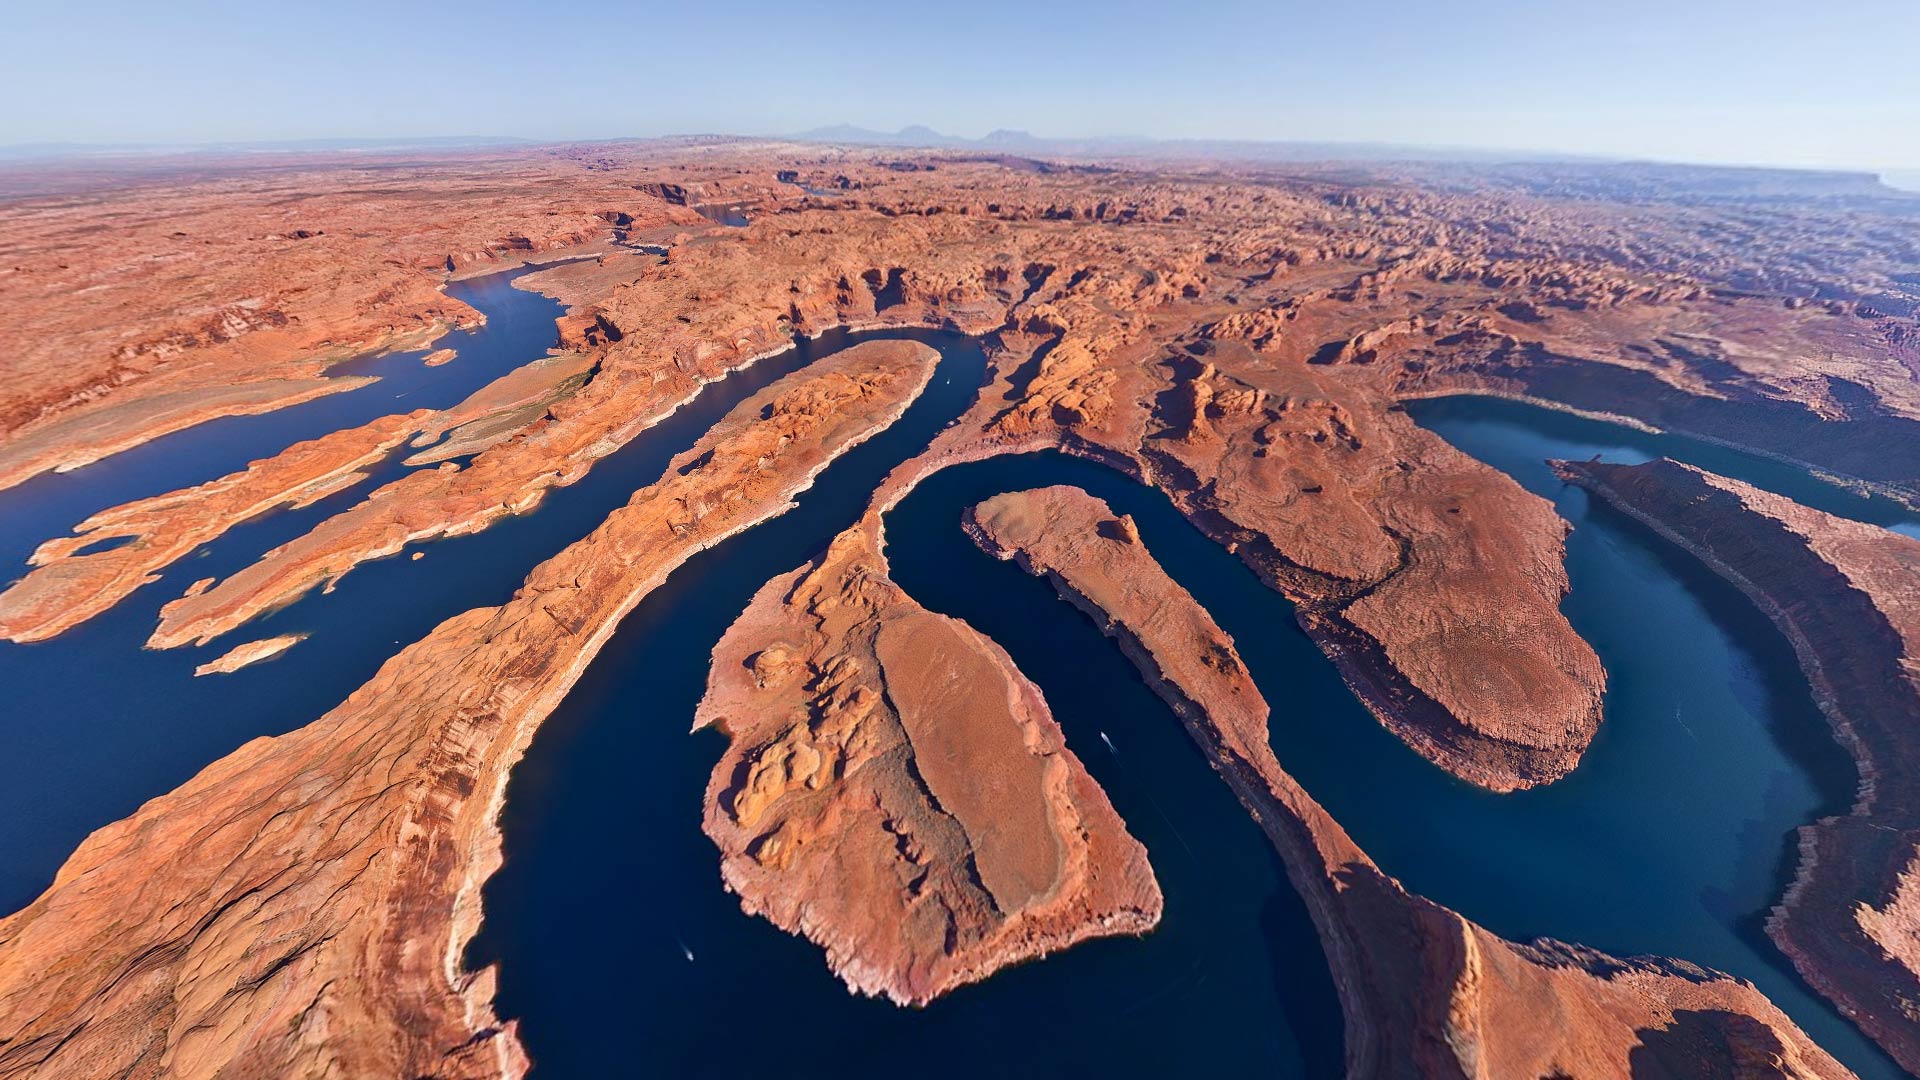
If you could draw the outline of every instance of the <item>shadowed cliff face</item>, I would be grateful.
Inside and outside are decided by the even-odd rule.
[[[1851,814],[1821,820],[1801,830],[1799,872],[1767,928],[1807,980],[1843,1005],[1910,1070],[1920,1068],[1920,1044],[1911,1019],[1920,1002],[1920,892],[1913,884],[1920,843],[1920,790],[1915,787],[1920,752],[1911,735],[1920,707],[1920,540],[1834,517],[1730,479],[1664,459],[1637,466],[1560,463],[1563,474],[1657,531],[1742,589],[1788,638],[1839,740],[1852,751],[1862,780]]]
[[[971,508],[967,528],[983,548],[1051,581],[1063,597],[1101,623],[1180,718],[1279,849],[1319,928],[1348,1015],[1347,1069],[1350,1076],[1646,1076],[1694,1059],[1726,1067],[1728,1076],[1850,1076],[1749,985],[1681,964],[1620,960],[1546,939],[1520,948],[1404,890],[1378,870],[1332,818],[1280,766],[1266,742],[1268,708],[1226,634],[1149,555],[1133,522],[1077,488],[1054,487],[997,496]],[[1724,1006],[1715,1025],[1698,1023],[1704,1003]],[[1643,1042],[1649,1031],[1663,1042]]]
[[[66,634],[211,540],[280,506],[326,505],[328,516],[247,565],[197,581],[164,607],[151,647],[212,643],[411,543],[489,533],[576,485],[710,383],[811,335],[849,327],[939,327],[992,335],[992,373],[970,412],[882,484],[858,529],[871,549],[836,571],[882,573],[883,513],[921,478],[954,462],[1051,447],[1112,465],[1152,485],[1293,603],[1302,625],[1381,726],[1453,776],[1498,792],[1546,785],[1570,773],[1597,737],[1606,672],[1561,612],[1565,526],[1546,502],[1412,423],[1401,401],[1470,391],[1536,398],[1730,440],[1912,498],[1916,334],[1897,271],[1920,250],[1900,224],[1792,204],[1792,230],[1705,203],[1540,199],[1501,181],[1428,187],[1397,174],[1027,170],[963,158],[924,168],[862,154],[723,144],[588,149],[414,165],[364,192],[344,169],[296,178],[323,193],[287,220],[287,179],[245,174],[98,193],[64,206],[10,203],[0,215],[22,225],[23,348],[0,408],[0,487],[104,458],[201,421],[350,389],[325,370],[355,351],[425,345],[472,314],[438,291],[449,275],[564,249],[593,259],[529,276],[567,304],[553,360],[519,369],[450,408],[399,413],[104,511],[0,598],[0,629],[20,641]],[[491,822],[509,766],[622,614],[692,552],[774,514],[826,462],[894,416],[925,380],[929,358],[900,345],[860,349],[756,396],[583,541],[537,569],[510,603],[450,619],[313,727],[243,749],[81,849],[49,894],[3,925],[16,983],[0,990],[4,1058],[24,1070],[56,1056],[148,1070],[517,1072],[524,1064],[511,1031],[492,1024],[490,973],[465,973],[457,957],[499,853]],[[871,864],[858,846],[837,862],[818,849],[850,774],[860,822],[874,791],[919,808],[891,816],[903,865],[946,866],[910,919],[872,914],[886,881],[841,898],[832,930],[792,908],[773,916],[822,940],[849,982],[915,1002],[1058,943],[1150,925],[1160,902],[1139,850],[993,644],[889,596],[840,626],[819,609],[760,614],[815,620],[805,729],[761,714],[797,705],[770,666],[771,705],[740,704],[733,763],[717,778],[708,820],[750,905],[778,874]],[[1651,962],[1602,994],[1580,975],[1612,963],[1585,950],[1512,946],[1442,909],[1406,898],[1400,918],[1444,959],[1382,979],[1448,1047],[1442,1057],[1470,1074],[1517,1046],[1528,1025],[1462,986],[1509,976],[1564,1006],[1577,1045],[1556,1061],[1617,1063],[1621,1025],[1788,1066],[1800,1043],[1755,994],[1733,1003],[1766,1030],[1654,1014],[1727,1012],[1724,986]],[[367,496],[338,500],[400,442],[416,451]],[[124,218],[142,263],[86,239]],[[954,681],[1004,683],[1005,710],[955,695]],[[1900,938],[1889,891],[1862,933]],[[843,767],[910,755],[927,766],[909,774]],[[817,681],[841,654],[867,681]],[[881,710],[856,692],[875,680],[895,687]],[[931,717],[953,715],[978,737],[958,740]],[[903,931],[873,952],[862,925]]]

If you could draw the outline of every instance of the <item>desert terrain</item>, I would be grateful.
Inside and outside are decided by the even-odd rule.
[[[848,990],[931,1011],[1012,967],[1148,935],[1179,911],[1153,864],[1032,676],[978,628],[925,606],[892,578],[886,521],[917,484],[962,464],[1050,450],[1097,464],[1154,491],[1279,596],[1375,722],[1434,770],[1490,793],[1532,792],[1562,782],[1606,736],[1609,667],[1566,615],[1568,524],[1554,504],[1415,421],[1409,405],[1434,398],[1502,398],[1739,451],[1852,495],[1920,509],[1920,196],[1715,169],[1062,159],[712,138],[404,155],[308,155],[14,177],[0,192],[0,327],[17,346],[0,365],[0,508],[170,438],[353,394],[374,378],[341,365],[416,351],[438,373],[468,361],[444,342],[485,318],[446,290],[497,270],[562,307],[547,348],[448,407],[396,410],[92,512],[0,575],[0,649],[69,641],[163,589],[143,647],[194,652],[208,680],[264,673],[313,646],[273,621],[368,565],[531,518],[721,384],[840,334],[869,334],[768,382],[521,579],[492,582],[505,601],[451,615],[306,726],[250,740],[84,841],[36,900],[0,920],[0,1076],[520,1076],[536,1065],[495,1000],[496,969],[470,964],[515,765],[627,615],[699,554],[777,522],[831,465],[895,425],[927,393],[941,355],[906,330],[971,336],[987,361],[959,416],[895,463],[826,547],[795,550],[713,644],[699,708],[663,721],[715,741],[703,804],[685,807],[714,845],[712,889],[815,947]],[[1853,1076],[1753,983],[1677,956],[1625,956],[1548,936],[1515,941],[1407,888],[1355,842],[1269,745],[1270,724],[1307,722],[1256,689],[1233,641],[1112,508],[1074,488],[1044,487],[985,499],[952,527],[1046,582],[1110,636],[1261,829],[1313,920],[1342,1013],[1352,1077]],[[1806,823],[1766,931],[1807,985],[1907,1071],[1920,1071],[1920,833],[1913,779],[1920,756],[1920,542],[1687,464],[1560,463],[1563,475],[1743,593],[1796,650],[1805,684],[1860,776],[1850,812]],[[303,508],[314,523],[213,577],[191,571],[206,545]]]

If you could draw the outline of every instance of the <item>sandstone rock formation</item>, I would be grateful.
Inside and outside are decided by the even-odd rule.
[[[29,560],[36,569],[0,594],[0,637],[14,641],[38,641],[56,635],[103,612],[140,587],[159,578],[158,572],[239,524],[278,507],[303,507],[364,480],[368,469],[418,429],[426,412],[385,417],[293,446],[275,457],[254,462],[246,469],[194,487],[112,507],[78,524],[75,536],[51,539],[37,548]],[[100,550],[97,545],[118,540],[126,542]]]
[[[194,672],[195,676],[230,673],[277,656],[305,639],[305,634],[284,634],[239,645],[214,660],[197,666]]]
[[[332,363],[365,352],[419,347],[477,314],[440,291],[449,270],[512,264],[539,253],[667,224],[702,220],[559,154],[399,163],[379,160],[289,159],[269,168],[234,160],[208,178],[205,162],[185,162],[158,183],[13,197],[0,206],[10,243],[9,302],[0,313],[0,330],[18,344],[9,363],[9,389],[0,406],[0,489],[52,468],[70,468],[213,417],[268,410],[359,385],[361,381],[319,378]],[[97,242],[101,222],[111,222],[112,242]]]
[[[750,181],[765,148],[709,149],[665,168],[647,150],[595,159],[596,174],[625,172],[671,216],[698,202],[759,200],[751,227],[715,230],[607,216],[615,240],[652,245],[541,273],[571,306],[564,344],[596,364],[594,380],[548,412],[503,413],[447,446],[483,448],[466,470],[413,477],[171,611],[154,645],[205,640],[407,541],[479,528],[577,476],[699,383],[782,345],[790,333],[872,325],[938,325],[1000,332],[1007,398],[991,438],[1046,442],[1132,464],[1283,590],[1381,721],[1449,771],[1498,790],[1547,782],[1571,769],[1596,728],[1603,672],[1559,613],[1558,523],[1545,505],[1410,423],[1394,406],[1403,397],[1471,391],[1516,394],[1718,432],[1740,428],[1747,443],[1895,489],[1888,462],[1920,463],[1903,440],[1920,412],[1894,342],[1908,340],[1889,265],[1905,254],[1892,231],[1846,234],[1811,210],[1806,260],[1880,306],[1754,295],[1772,247],[1746,223],[1706,206],[1679,212],[1557,203],[1496,191],[1423,190],[1380,175],[1337,181],[1244,168],[1204,174],[1026,170],[962,159],[912,173],[849,153],[832,158],[832,198]],[[1800,416],[1835,418],[1894,451],[1842,462],[1806,436]],[[1768,286],[1791,293],[1804,277]]]
[[[44,548],[45,562],[0,600],[7,633],[43,636],[99,611],[243,516],[333,490],[409,437],[417,469],[223,581],[204,581],[170,605],[154,645],[211,640],[367,560],[529,510],[724,373],[835,327],[934,326],[987,335],[992,375],[969,414],[887,481],[862,529],[878,545],[882,512],[922,475],[956,461],[1051,447],[1103,462],[1153,485],[1284,594],[1378,719],[1441,768],[1498,791],[1552,781],[1574,767],[1597,726],[1605,673],[1559,612],[1563,524],[1545,503],[1411,423],[1400,403],[1433,394],[1501,394],[1731,442],[1911,501],[1920,500],[1920,237],[1901,209],[1747,194],[1731,201],[1612,181],[1406,167],[1167,163],[1093,168],[704,140],[425,156],[144,164],[138,180],[89,171],[0,200],[10,251],[0,326],[16,344],[0,394],[0,489],[216,416],[267,409],[359,384],[326,372],[346,356],[426,345],[476,315],[440,291],[447,279],[559,255],[586,257],[523,278],[566,303],[558,350],[447,413],[319,440],[207,485],[204,521],[180,511],[182,492],[120,506]],[[89,843],[47,897],[0,928],[0,1071],[178,1073],[477,1073],[518,1069],[510,1035],[492,1031],[485,975],[469,982],[437,944],[472,930],[501,776],[601,632],[676,552],[774,512],[785,484],[841,435],[766,448],[740,412],[701,445],[733,447],[681,478],[671,474],[546,568],[506,608],[453,619],[314,728],[251,746]],[[1626,1031],[1649,1031],[1645,1052],[1813,1060],[1747,993],[1671,964],[1610,963],[1566,947],[1507,945],[1353,870],[1401,941],[1457,941],[1416,972],[1381,959],[1379,997],[1400,1010],[1443,1008],[1466,971],[1527,988],[1574,1040],[1612,1068]],[[1902,967],[1911,845],[1859,857],[1885,872],[1856,924]],[[1465,995],[1459,1023],[1534,1031],[1515,998]],[[871,351],[802,380],[879,378],[897,357]],[[893,403],[897,380],[832,406],[865,416]],[[942,960],[899,985],[950,985],[964,965]],[[752,204],[746,228],[716,225],[696,208]],[[1098,793],[1077,793],[1074,813],[1099,819]],[[1091,911],[1118,909],[1066,876]],[[1005,922],[973,924],[1017,952]],[[1803,969],[1854,970],[1853,959],[1806,960]],[[1889,762],[1912,740],[1889,729]]]
[[[1544,502],[1395,412],[1368,387],[1321,377],[1310,365],[1264,367],[1239,344],[1214,342],[1175,385],[1166,434],[1143,443],[1140,452],[1179,506],[1296,602],[1302,624],[1333,656],[1349,683],[1382,721],[1416,749],[1465,779],[1500,791],[1550,781],[1573,769],[1598,727],[1604,670],[1557,609],[1568,588],[1562,564],[1564,525]]]
[[[1655,958],[1621,959],[1548,939],[1522,945],[1503,940],[1451,911],[1409,893],[1377,868],[1327,813],[1277,763],[1267,741],[1268,707],[1227,636],[1197,602],[1159,567],[1127,520],[1078,488],[1055,487],[995,496],[972,509],[966,527],[984,549],[1045,578],[1116,640],[1154,690],[1166,700],[1274,844],[1316,922],[1346,1014],[1348,1077],[1492,1078],[1550,1076],[1613,1078],[1707,1075],[1717,1061],[1732,1064],[1730,1075],[1805,1078],[1850,1076],[1748,983],[1681,962]]]
[[[723,851],[722,876],[748,909],[825,947],[829,965],[855,990],[920,1005],[961,984],[1096,935],[1144,933],[1158,921],[1162,899],[1143,850],[1063,740],[1039,693],[998,647],[962,623],[921,609],[887,578],[863,530],[844,533],[819,560],[766,584],[718,645],[695,726],[715,726],[732,740],[708,786],[704,828]]]
[[[89,837],[38,901],[0,923],[0,1076],[518,1076],[527,1066],[511,1028],[492,1015],[492,973],[464,971],[461,950],[480,922],[479,888],[501,859],[495,821],[509,768],[624,615],[693,553],[781,512],[831,459],[891,423],[927,383],[937,354],[915,343],[858,345],[777,382],[744,402],[591,534],[536,568],[510,602],[453,617],[387,662],[373,680],[319,721],[282,737],[255,740],[129,818]]]
[[[424,448],[405,459],[407,465],[433,464],[476,453],[505,439],[548,414],[554,406],[572,397],[593,378],[597,361],[589,354],[573,352],[534,360],[481,388],[455,407],[434,415],[410,445]]]
[[[1909,1070],[1920,1071],[1920,836],[1920,585],[1920,540],[1816,511],[1746,484],[1665,459],[1636,466],[1560,462],[1562,474],[1690,552],[1745,593],[1791,642],[1820,707],[1855,760],[1862,781],[1852,812],[1802,827],[1798,875],[1768,923],[1768,931],[1810,984],[1834,1001]]]
[[[575,393],[591,378],[594,360],[589,354],[570,353],[535,360],[490,382],[450,409],[391,415],[292,446],[239,472],[190,488],[108,508],[77,525],[75,536],[49,539],[29,557],[36,570],[0,594],[0,639],[29,642],[52,637],[101,613],[157,577],[159,571],[241,523],[281,507],[299,508],[356,485],[402,441],[426,447],[405,460],[407,464],[428,464],[474,453],[506,438]],[[282,592],[269,598],[268,606],[291,598]],[[98,543],[125,540],[117,547],[97,549]]]

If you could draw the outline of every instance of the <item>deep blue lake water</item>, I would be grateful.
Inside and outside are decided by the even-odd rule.
[[[473,956],[501,960],[500,1010],[518,1019],[541,1076],[595,1076],[631,1072],[639,1061],[663,1075],[734,1073],[743,1063],[727,1050],[749,1037],[752,1045],[821,1048],[782,1056],[782,1075],[868,1075],[909,1062],[916,1075],[960,1076],[1231,1069],[1294,1077],[1338,1074],[1340,1012],[1312,927],[1264,837],[1128,663],[1047,585],[986,559],[962,535],[949,485],[978,471],[940,473],[889,518],[893,541],[925,575],[900,578],[912,589],[927,575],[1012,614],[1014,625],[978,620],[1040,685],[1071,742],[1150,853],[1168,899],[1168,919],[1147,939],[1096,941],[963,989],[922,1011],[851,997],[829,973],[817,948],[746,915],[719,884],[717,851],[699,830],[705,784],[725,742],[717,733],[687,734],[714,643],[765,580],[796,567],[862,514],[869,493],[895,463],[915,453],[970,403],[985,363],[967,339],[922,334],[946,354],[929,392],[891,429],[835,463],[790,513],[695,558],[634,611],[547,725],[511,781],[504,824],[509,862],[486,889],[487,922]],[[918,558],[918,540],[933,521],[932,536],[965,549]],[[1108,471],[1060,458],[1059,464],[1095,479],[1120,479]],[[1121,751],[1116,758],[1097,739],[1104,729]]]
[[[739,399],[828,350],[871,336],[913,336],[942,348],[943,364],[927,393],[893,428],[836,462],[790,513],[695,558],[634,612],[539,735],[508,789],[506,866],[487,888],[487,922],[473,955],[502,962],[501,1013],[518,1018],[541,1077],[735,1072],[762,1045],[782,1046],[789,1075],[910,1066],[929,1075],[1236,1070],[1291,1077],[1336,1075],[1341,1055],[1339,1009],[1312,929],[1265,839],[1115,648],[1044,583],[978,552],[958,529],[960,510],[991,493],[1075,482],[1136,517],[1147,545],[1234,637],[1273,708],[1278,757],[1405,884],[1513,938],[1553,935],[1620,953],[1665,952],[1752,978],[1830,1050],[1869,1078],[1900,1074],[1798,980],[1759,927],[1786,878],[1791,828],[1849,803],[1854,780],[1780,638],[1743,598],[1639,528],[1562,487],[1543,458],[1680,456],[1849,516],[1913,531],[1912,514],[1826,486],[1774,462],[1504,402],[1465,398],[1414,404],[1419,421],[1553,501],[1571,522],[1569,616],[1610,670],[1606,723],[1581,769],[1545,790],[1499,797],[1454,781],[1404,748],[1360,708],[1279,597],[1181,519],[1162,496],[1101,467],[1047,453],[953,468],[928,479],[888,517],[894,576],[925,606],[963,618],[1000,642],[1044,691],[1071,744],[1150,852],[1168,899],[1164,925],[1148,938],[1091,942],[913,1011],[846,995],[813,946],[745,916],[719,883],[716,852],[700,832],[701,798],[721,737],[686,734],[712,645],[763,581],[798,565],[858,516],[873,485],[967,406],[984,366],[976,343],[954,334],[832,335],[733,375],[526,516],[424,548],[424,560],[385,559],[204,650],[140,651],[158,606],[198,577],[227,574],[403,471],[396,461],[358,489],[242,526],[102,617],[48,644],[0,647],[0,683],[13,688],[3,724],[16,752],[0,763],[0,909],[30,901],[77,841],[252,737],[295,728],[334,706],[399,647],[459,610],[504,601],[532,566],[589,531]],[[98,508],[215,477],[294,442],[399,409],[450,403],[549,345],[559,306],[496,276],[452,287],[490,316],[486,327],[448,337],[460,358],[425,369],[415,353],[362,362],[382,383],[273,414],[212,422],[78,471],[0,493],[0,554],[8,565]],[[231,675],[193,680],[190,668],[241,640],[295,630],[314,634],[280,659]]]
[[[485,532],[429,544],[419,562],[400,556],[363,565],[340,580],[332,593],[317,593],[201,648],[149,651],[141,647],[156,623],[158,608],[203,576],[225,577],[406,471],[401,448],[367,481],[303,510],[278,512],[239,526],[106,613],[51,641],[26,645],[0,643],[0,684],[9,688],[9,705],[0,720],[15,752],[0,757],[0,909],[15,911],[43,890],[67,855],[87,834],[173,788],[252,737],[291,731],[332,709],[397,650],[461,610],[504,602],[534,565],[586,534],[739,400],[847,340],[844,335],[801,345],[712,386],[674,415],[597,464],[583,481],[550,491],[537,513],[498,522]],[[488,324],[435,343],[459,350],[458,359],[437,368],[423,367],[418,352],[359,362],[380,383],[262,416],[213,421],[70,473],[44,476],[0,495],[0,581],[25,572],[24,559],[36,545],[104,507],[212,479],[299,441],[402,409],[451,405],[500,374],[545,354],[562,307],[546,297],[510,286],[524,270],[453,284],[449,291],[488,314]],[[278,659],[228,675],[194,678],[192,668],[241,642],[290,631],[313,635]]]
[[[1885,496],[1847,489],[1814,476],[1795,466],[1707,441],[1669,433],[1651,433],[1510,400],[1467,395],[1408,402],[1408,411],[1416,420],[1446,435],[1469,452],[1482,457],[1477,447],[1534,445],[1530,440],[1544,439],[1564,446],[1563,458],[1602,456],[1605,460],[1634,463],[1665,456],[1739,479],[1826,512],[1882,526],[1907,535],[1920,537],[1920,512]],[[1493,462],[1511,473],[1509,465]]]

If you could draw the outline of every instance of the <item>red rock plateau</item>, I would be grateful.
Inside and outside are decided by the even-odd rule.
[[[0,594],[0,638],[17,641],[45,640],[95,616],[158,577],[157,572],[243,522],[278,508],[304,506],[356,485],[397,446],[408,439],[423,448],[405,460],[407,464],[433,463],[476,452],[509,436],[572,395],[592,377],[592,358],[580,352],[533,360],[492,382],[449,410],[392,415],[293,446],[242,471],[190,488],[110,508],[78,524],[75,536],[52,539],[39,547],[28,560],[36,569]],[[95,546],[111,539],[129,541],[103,550]]]
[[[1129,216],[1127,230],[1068,227],[1072,219],[1011,207],[935,215],[792,207],[747,229],[700,236],[673,247],[664,265],[632,257],[627,282],[611,286],[606,266],[554,269],[545,283],[573,303],[564,340],[599,357],[591,381],[461,469],[409,474],[233,576],[167,607],[153,647],[209,641],[370,559],[532,508],[551,485],[569,483],[715,377],[784,346],[792,333],[895,323],[1003,331],[1013,407],[997,420],[998,433],[1126,457],[1169,489],[1189,513],[1287,592],[1381,720],[1450,771],[1498,789],[1549,781],[1571,768],[1597,726],[1602,670],[1556,609],[1566,584],[1558,560],[1563,526],[1546,505],[1396,413],[1384,372],[1288,362],[1233,338],[1244,299],[1208,295],[1233,228],[1198,229],[1170,195],[1153,190],[1158,225]],[[1148,271],[1105,250],[1111,234],[1136,240],[1124,249],[1167,268]],[[1270,293],[1270,280],[1244,286]]]
[[[1722,1057],[1747,1064],[1749,1076],[1812,1077],[1850,1076],[1750,985],[1714,972],[1659,958],[1620,959],[1556,941],[1509,943],[1443,907],[1408,893],[1376,867],[1329,815],[1281,768],[1268,745],[1269,709],[1225,632],[1149,554],[1131,521],[1077,488],[1056,487],[996,496],[971,510],[966,528],[982,548],[1044,578],[1115,640],[1176,714],[1275,845],[1317,925],[1347,1017],[1347,1075],[1355,1077],[1545,1077],[1615,1078],[1695,1075],[1703,1062]]]
[[[1854,758],[1862,781],[1852,812],[1803,827],[1797,877],[1767,926],[1805,978],[1891,1051],[1908,1071],[1920,1072],[1920,819],[1920,746],[1914,738],[1920,719],[1920,540],[1817,511],[1745,484],[1666,459],[1637,466],[1561,462],[1562,473],[1691,553],[1746,594],[1791,641],[1820,707]]]
[[[864,532],[845,533],[820,560],[766,584],[718,645],[696,726],[715,726],[732,740],[708,786],[704,829],[723,850],[722,876],[747,909],[824,946],[830,966],[855,990],[914,1005],[1016,963],[1100,934],[1144,933],[1158,922],[1162,899],[1144,853],[1064,741],[1040,694],[997,646],[957,620],[925,611],[886,578]]]
[[[776,383],[745,401],[590,535],[536,568],[508,604],[459,614],[387,662],[373,680],[316,723],[283,737],[256,740],[82,845],[41,898],[0,924],[0,1076],[501,1076],[525,1071],[513,1029],[492,1016],[492,973],[462,971],[460,953],[480,922],[479,887],[500,862],[496,816],[509,767],[625,614],[692,554],[783,511],[829,460],[891,423],[927,383],[937,354],[913,342],[856,345]]]
[[[0,203],[8,264],[0,329],[20,345],[8,364],[9,388],[0,405],[0,489],[49,469],[68,469],[212,417],[267,410],[358,385],[358,381],[322,378],[332,363],[371,351],[421,347],[452,326],[477,321],[478,314],[440,291],[448,271],[513,264],[544,251],[608,239],[610,222],[624,232],[702,220],[636,192],[630,183],[595,174],[574,154],[541,154],[509,160],[364,161],[348,164],[300,157],[274,167],[235,162],[208,178],[197,164],[128,188],[26,195]]]
[[[328,368],[366,351],[421,346],[476,315],[440,291],[449,278],[538,259],[584,257],[521,279],[567,304],[554,357],[483,392],[471,413],[396,419],[303,445],[218,481],[189,521],[176,494],[103,511],[0,601],[8,634],[45,636],[107,608],[203,537],[361,473],[411,438],[417,467],[258,561],[169,604],[152,645],[211,641],[378,556],[527,511],[726,373],[833,327],[935,326],[984,335],[992,372],[970,412],[877,492],[866,535],[877,549],[881,512],[920,476],[954,461],[1050,447],[1102,461],[1152,485],[1280,591],[1379,721],[1443,769],[1497,791],[1548,783],[1573,769],[1598,727],[1605,672],[1561,614],[1563,523],[1546,503],[1411,422],[1404,401],[1461,392],[1513,396],[1737,444],[1910,501],[1920,501],[1920,229],[1906,204],[1779,192],[1711,172],[1039,162],[699,140],[400,158],[282,158],[67,177],[0,201],[7,238],[0,326],[17,343],[0,396],[0,487],[88,462],[202,420],[347,388]],[[250,745],[85,845],[48,895],[0,929],[0,1072],[31,1072],[57,1053],[73,1075],[338,1072],[467,1075],[519,1068],[510,1028],[494,1032],[487,983],[439,944],[470,932],[496,848],[491,817],[507,767],[603,633],[679,552],[772,513],[839,435],[794,443],[767,460],[739,411],[701,445],[726,451],[686,478],[670,474],[549,565],[507,607],[458,617],[395,658],[377,680],[309,729]],[[1008,894],[971,882],[978,954],[854,979],[914,997],[1073,936],[1074,919],[1147,917],[1119,826],[1058,748],[1049,767],[1069,779],[1020,822],[1029,840],[1079,817],[1115,855],[1078,864],[1070,842],[1050,878],[1021,838],[949,835],[1022,866]],[[1625,963],[1606,985],[1637,988],[1598,1026],[1680,1034],[1728,1059],[1762,1034],[1723,1014],[1774,1016],[1707,976],[1692,999],[1665,973]],[[1487,978],[1567,978],[1588,1001],[1588,964],[1452,930]],[[883,665],[879,644],[815,627],[815,648]],[[867,351],[806,381],[888,376],[889,353]],[[899,374],[848,411],[872,423],[911,379]],[[774,819],[834,803],[826,788],[779,799]],[[728,713],[747,755],[775,719]],[[1392,986],[1406,1008],[1444,1008],[1420,980]],[[1045,746],[1051,727],[1035,703],[1009,713]],[[745,205],[750,226],[722,228],[697,209]],[[912,739],[911,719],[895,709],[874,732]],[[691,515],[719,490],[747,491],[746,501]],[[359,804],[373,771],[407,778]],[[874,600],[876,625],[912,608]],[[1835,965],[1830,997],[1863,969]],[[127,535],[126,548],[87,552],[90,541]],[[956,629],[974,660],[999,654]],[[1486,1030],[1526,1020],[1483,1012]]]

